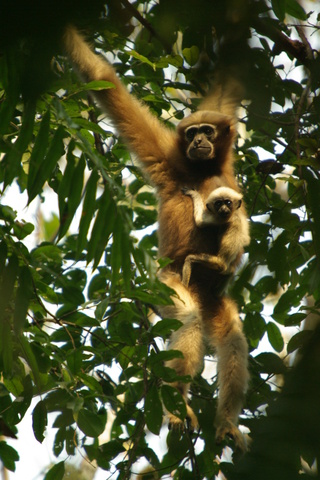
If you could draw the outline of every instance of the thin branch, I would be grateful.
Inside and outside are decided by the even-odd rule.
[[[164,38],[155,31],[153,27],[128,0],[121,0],[121,2],[124,7],[125,8],[132,13],[133,17],[137,19],[141,25],[142,25],[149,31],[152,36],[161,42],[161,43],[164,47],[167,53],[170,53],[172,49],[171,44],[167,42]]]
[[[278,54],[283,51],[287,53],[292,56],[298,60],[304,65],[309,68],[312,59],[309,54],[309,50],[303,41],[295,40],[291,39],[278,29],[270,22],[258,18],[253,20],[253,28],[259,33],[271,39],[274,43],[274,53]]]

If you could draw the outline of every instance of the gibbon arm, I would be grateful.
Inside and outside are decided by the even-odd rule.
[[[128,145],[141,161],[154,184],[158,185],[162,183],[162,174],[167,168],[168,157],[175,154],[176,144],[176,136],[156,118],[145,105],[127,91],[126,87],[122,84],[113,68],[102,56],[95,54],[74,26],[68,26],[64,34],[64,45],[67,53],[83,80],[90,82],[103,80],[113,83],[115,87],[92,92],[97,101],[114,123],[115,127]]]
[[[215,220],[212,214],[207,210],[200,193],[198,191],[184,187],[182,190],[183,194],[191,197],[193,201],[194,215],[194,219],[197,227],[203,227],[214,224]]]

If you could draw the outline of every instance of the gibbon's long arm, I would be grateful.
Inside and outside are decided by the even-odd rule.
[[[75,27],[71,25],[66,28],[63,39],[66,52],[82,79],[89,82],[102,80],[114,83],[114,88],[92,92],[95,98],[113,122],[115,127],[128,145],[143,164],[154,184],[158,187],[162,182],[162,176],[168,168],[168,159],[174,155],[178,155],[175,134],[163,125],[158,120],[145,105],[127,91],[126,87],[122,84],[113,68],[102,56],[95,54]]]

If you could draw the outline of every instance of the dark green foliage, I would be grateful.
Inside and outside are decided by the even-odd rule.
[[[301,327],[309,311],[318,321],[320,297],[320,213],[319,98],[320,58],[312,50],[316,48],[315,15],[302,33],[292,23],[307,20],[310,16],[296,0],[248,0],[226,1],[188,0],[79,2],[34,2],[32,8],[24,2],[2,2],[0,9],[0,374],[0,431],[16,432],[25,413],[32,414],[34,438],[42,443],[49,427],[54,430],[52,450],[58,462],[47,470],[45,480],[65,478],[65,458],[80,451],[114,478],[127,479],[140,470],[137,460],[145,458],[155,470],[145,478],[214,478],[221,470],[228,479],[287,480],[310,477],[310,470],[301,471],[301,458],[311,467],[319,457],[320,400],[319,333]],[[250,429],[253,441],[251,452],[241,459],[234,454],[235,465],[216,461],[226,444],[233,446],[232,439],[218,446],[213,439],[217,388],[214,368],[205,380],[199,375],[192,385],[191,404],[199,419],[200,432],[167,432],[167,449],[160,455],[154,451],[155,436],[162,432],[163,408],[184,418],[186,412],[180,394],[169,385],[179,377],[163,363],[182,354],[176,351],[163,351],[163,344],[181,324],[172,318],[150,323],[158,305],[169,304],[171,291],[157,280],[156,270],[169,259],[157,259],[157,200],[125,148],[100,115],[87,91],[113,87],[104,81],[81,85],[61,51],[61,32],[68,21],[86,30],[93,44],[107,52],[115,53],[115,64],[122,79],[170,127],[188,113],[190,95],[192,110],[215,72],[227,72],[243,80],[248,101],[243,104],[236,170],[251,220],[251,242],[244,261],[229,291],[240,307],[250,350],[251,379],[242,423]],[[0,441],[0,459],[5,468],[14,471],[19,456],[14,448]],[[12,206],[6,195],[15,185],[24,197]],[[40,202],[32,221],[23,221],[26,203],[31,208]],[[111,437],[99,444],[98,438],[109,424]],[[298,353],[301,361],[291,370],[292,357]],[[57,206],[49,219],[52,198]]]

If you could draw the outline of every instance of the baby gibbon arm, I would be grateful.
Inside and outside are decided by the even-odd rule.
[[[207,210],[200,193],[198,191],[185,187],[181,189],[183,194],[191,197],[193,201],[194,214],[194,218],[195,222],[198,227],[203,227],[208,225],[212,225],[214,222],[212,214]]]
[[[106,112],[125,141],[143,164],[152,181],[157,185],[159,181],[159,170],[162,171],[161,162],[165,162],[176,143],[174,134],[155,117],[145,105],[127,91],[126,87],[122,84],[113,68],[102,56],[95,54],[75,27],[69,25],[65,31],[63,39],[66,52],[83,80],[88,82],[103,80],[114,84],[114,88],[91,92],[100,105]]]

